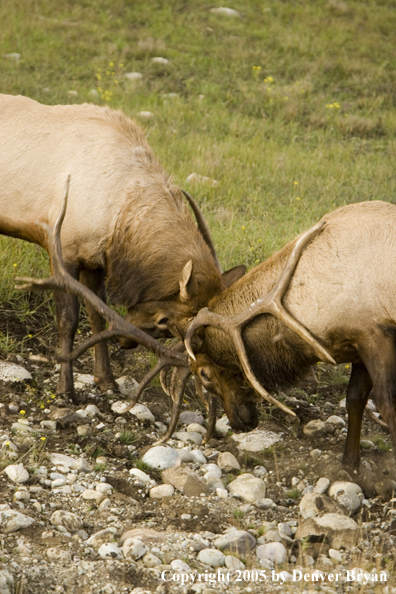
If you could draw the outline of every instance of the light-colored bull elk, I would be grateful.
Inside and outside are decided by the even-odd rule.
[[[153,153],[138,125],[118,111],[93,105],[45,106],[25,97],[0,95],[0,233],[36,243],[49,251],[47,235],[39,223],[44,223],[53,227],[60,208],[60,199],[66,175],[71,174],[67,215],[62,228],[62,249],[66,269],[74,278],[78,279],[104,300],[106,284],[112,302],[128,307],[128,318],[138,305],[140,319],[131,321],[154,337],[168,336],[166,317],[156,315],[159,303],[165,303],[173,310],[178,307],[187,317],[193,315],[243,272],[241,268],[222,274],[207,228],[195,202],[186,194],[198,221],[198,230],[184,202],[182,191],[172,183]],[[54,291],[61,345],[60,354],[67,358],[71,350],[78,323],[78,300],[74,297],[58,289]],[[114,384],[105,342],[97,341],[95,347],[95,378],[102,388]],[[71,361],[61,364],[58,390],[75,399]],[[87,307],[94,335],[104,330],[106,321],[89,303]],[[124,338],[126,346],[136,346],[136,341]]]
[[[214,393],[213,378],[224,377],[224,372],[244,372],[257,391],[267,398],[266,392],[290,387],[307,374],[313,364],[325,357],[338,363],[352,362],[352,370],[347,390],[348,431],[342,463],[355,468],[359,463],[359,448],[362,416],[371,391],[380,414],[387,424],[396,448],[396,205],[375,201],[344,206],[325,216],[323,227],[304,249],[293,272],[287,273],[287,263],[300,240],[294,240],[269,259],[252,270],[231,287],[210,301],[209,308],[201,311],[190,325],[186,335],[186,348],[198,366],[196,372],[205,387]],[[252,414],[255,395],[232,378],[228,390],[221,398],[231,422],[238,429],[248,425],[238,412],[242,406],[249,407]],[[271,295],[280,289],[284,312],[277,307],[275,318]],[[300,332],[302,326],[308,332],[307,336]],[[225,339],[225,333],[232,335],[232,340]],[[293,329],[294,320],[300,325]],[[269,307],[261,308],[267,300]]]

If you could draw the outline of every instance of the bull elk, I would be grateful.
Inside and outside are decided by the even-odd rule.
[[[62,229],[62,249],[66,270],[104,300],[106,285],[113,304],[126,306],[129,315],[139,306],[139,327],[154,337],[168,336],[167,319],[157,315],[157,304],[166,302],[167,307],[179,308],[184,316],[192,316],[245,271],[242,266],[222,274],[207,227],[196,203],[185,193],[198,221],[198,229],[183,200],[182,190],[174,185],[155,157],[140,127],[119,111],[87,104],[47,106],[22,96],[0,95],[0,233],[33,242],[49,251],[48,237],[41,224],[54,226],[60,207],[60,199],[66,176],[71,175],[67,214]],[[65,360],[71,351],[78,322],[78,302],[76,297],[56,288],[54,292],[60,338],[60,352]],[[95,348],[95,378],[101,387],[113,386],[114,382],[105,342],[97,342]],[[71,360],[61,364],[58,391],[75,399]],[[101,333],[105,327],[105,320],[89,302],[87,306],[93,334]],[[136,346],[136,341],[124,337],[124,347]]]
[[[211,300],[208,307],[200,311],[194,320],[179,326],[178,335],[185,335],[185,342],[194,370],[207,390],[220,398],[233,427],[238,430],[252,428],[257,424],[256,393],[280,405],[269,393],[293,386],[310,371],[312,365],[321,360],[337,363],[353,363],[347,392],[348,431],[342,463],[351,467],[359,466],[359,450],[362,415],[372,389],[376,405],[389,430],[396,448],[396,205],[373,200],[340,208],[325,216],[312,230],[289,243],[275,255],[253,269],[233,285]],[[250,386],[242,380],[242,374],[248,379]]]

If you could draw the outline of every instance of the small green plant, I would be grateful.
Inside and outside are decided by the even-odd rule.
[[[122,431],[120,435],[119,440],[126,444],[130,445],[133,444],[134,441],[136,441],[136,437],[132,431],[126,430],[124,431]]]
[[[94,470],[98,472],[102,472],[102,471],[106,470],[107,466],[105,463],[96,463],[94,466]]]
[[[78,445],[78,444],[71,443],[67,445],[67,449],[68,449],[70,453],[77,455],[81,454],[80,453],[80,448]]]
[[[287,494],[288,498],[293,499],[299,499],[301,496],[301,492],[297,489],[292,489],[287,492]]]
[[[92,457],[96,459],[97,458],[106,454],[106,450],[100,446],[97,446],[92,453]]]
[[[137,459],[135,462],[135,467],[140,470],[144,472],[146,472],[150,470],[150,466],[140,459]]]
[[[391,451],[392,447],[391,443],[386,440],[381,436],[377,435],[372,438],[373,442],[379,450],[386,452]]]
[[[244,513],[243,511],[239,509],[235,509],[233,512],[233,516],[236,520],[240,520],[244,517]]]

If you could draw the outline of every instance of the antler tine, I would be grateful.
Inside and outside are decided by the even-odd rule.
[[[211,438],[215,429],[217,408],[217,399],[205,390],[202,385],[198,377],[194,374],[194,382],[196,391],[200,399],[204,405],[207,410],[208,416],[208,424],[207,431],[205,435],[202,443],[207,443]]]
[[[167,441],[172,435],[176,427],[180,413],[185,389],[188,379],[191,373],[189,368],[182,368],[172,371],[171,392],[172,404],[171,419],[167,431],[155,445],[158,445]],[[176,371],[179,371],[178,382],[175,382],[173,377]],[[178,388],[174,385],[178,383],[180,388]]]
[[[221,274],[223,271],[217,256],[214,244],[210,234],[209,228],[203,215],[196,201],[192,197],[191,195],[184,190],[181,190],[188,201],[193,211],[198,224],[198,227],[206,243],[210,249],[212,253],[216,265]]]
[[[93,292],[70,275],[64,267],[61,248],[60,233],[66,210],[70,181],[69,175],[66,182],[61,209],[53,229],[47,225],[40,225],[47,231],[49,248],[53,270],[53,275],[46,279],[37,279],[26,277],[17,277],[17,280],[26,284],[16,286],[17,289],[40,290],[57,288],[84,299],[109,323],[109,329],[97,336],[97,340],[105,340],[112,336],[126,336],[141,344],[150,350],[158,357],[164,357],[168,359],[170,365],[186,365],[186,359],[185,355],[167,348],[156,340],[141,330],[129,323],[108,306]],[[88,341],[83,349],[93,345],[96,338]]]
[[[200,326],[213,326],[230,334],[234,342],[240,362],[248,380],[256,391],[263,397],[289,414],[295,416],[294,412],[269,394],[257,380],[250,365],[242,338],[242,330],[244,326],[258,315],[268,313],[273,315],[312,346],[319,359],[335,364],[333,357],[314,337],[285,310],[281,302],[283,296],[289,284],[303,250],[309,241],[313,239],[323,228],[325,221],[321,221],[300,236],[295,244],[284,269],[274,288],[266,295],[258,299],[244,313],[228,318],[211,312],[206,308],[201,309],[190,325],[185,338],[186,350],[190,357],[195,360],[192,344],[192,337]]]

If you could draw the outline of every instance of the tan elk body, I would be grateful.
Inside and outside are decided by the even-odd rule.
[[[60,210],[65,179],[71,175],[67,212],[61,232],[62,250],[66,269],[103,298],[105,278],[112,301],[131,310],[138,304],[164,299],[182,304],[185,312],[194,314],[227,285],[216,258],[202,232],[198,230],[183,200],[182,191],[174,185],[154,155],[138,125],[118,111],[93,105],[44,106],[26,97],[0,95],[0,233],[34,242],[47,249],[47,235],[38,223],[54,224]],[[78,320],[77,299],[61,291],[55,291],[62,352],[66,354],[71,351]],[[105,344],[96,345],[96,377],[100,384],[107,385],[113,382]],[[61,369],[59,390],[74,396],[71,363],[64,363]],[[151,325],[143,328],[157,336],[166,331],[166,324],[158,322],[151,307],[149,318]],[[91,308],[89,312],[94,333],[104,328],[103,319]]]
[[[282,300],[285,310],[339,363],[352,362],[352,370],[347,392],[348,432],[343,462],[356,467],[359,461],[359,446],[362,414],[373,386],[376,404],[389,429],[396,447],[396,205],[374,201],[348,205],[323,217],[324,227],[304,249]],[[197,355],[194,369],[207,389],[221,397],[225,409],[235,429],[252,428],[257,424],[253,391],[248,391],[241,383],[241,359],[234,342],[221,329],[210,327],[217,323],[211,313],[222,315],[225,329],[231,318],[248,310],[256,300],[270,292],[278,281],[295,244],[294,240],[209,302],[209,312],[201,311],[187,336],[188,349]],[[312,346],[272,315],[254,313],[241,333],[250,367],[258,381],[266,390],[273,391],[291,386],[307,374],[311,367],[319,359]],[[225,381],[226,391],[220,384]]]

